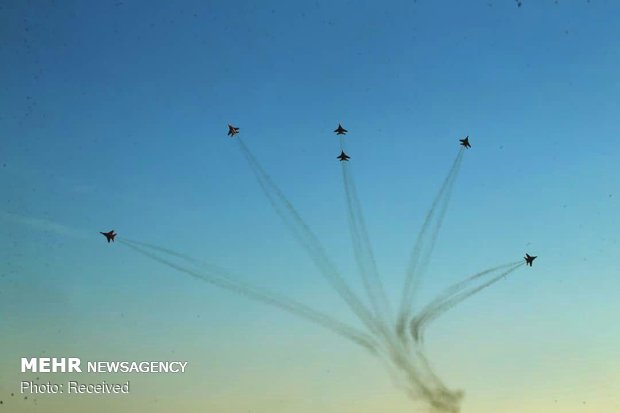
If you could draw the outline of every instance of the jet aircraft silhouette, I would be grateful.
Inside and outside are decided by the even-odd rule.
[[[530,256],[527,252],[524,258],[526,262],[526,265],[529,265],[531,268],[533,261],[538,257],[536,256]]]
[[[228,132],[228,136],[235,137],[233,136],[239,133],[239,128],[237,127],[235,127],[230,124],[228,124],[229,131]]]
[[[115,236],[117,235],[114,230],[112,230],[108,232],[101,232],[99,233],[103,235],[106,237],[108,244],[110,241],[114,242]]]
[[[334,130],[334,132],[338,135],[345,135],[348,131],[341,126],[341,124],[339,124],[337,129]]]
[[[469,142],[468,135],[466,138],[462,139],[460,139],[460,145],[466,148],[471,148],[471,146]]]

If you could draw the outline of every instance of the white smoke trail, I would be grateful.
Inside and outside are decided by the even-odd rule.
[[[342,174],[346,197],[347,205],[348,218],[354,253],[363,283],[373,308],[376,316],[386,328],[389,328],[390,312],[389,303],[383,287],[370,241],[363,215],[363,213],[351,172],[350,172],[348,163],[341,162]]]
[[[439,231],[443,222],[452,190],[461,164],[464,152],[462,147],[458,153],[453,163],[451,168],[433,202],[426,216],[425,220],[416,240],[408,268],[405,275],[405,280],[396,329],[398,334],[405,343],[408,339],[405,331],[407,321],[410,316],[415,295],[420,281],[425,272],[431,257],[437,237]],[[435,217],[434,225],[432,225]],[[439,211],[438,215],[435,214]]]
[[[203,281],[219,287],[242,295],[247,297],[279,308],[285,311],[320,325],[362,346],[373,353],[377,354],[377,344],[373,338],[364,333],[358,331],[331,317],[321,313],[307,306],[285,297],[262,291],[253,286],[231,279],[229,273],[216,271],[212,265],[208,275],[185,267],[148,251],[139,245],[150,248],[191,261],[198,262],[190,257],[159,247],[148,244],[125,239],[117,239],[120,243],[141,254],[159,263]]]
[[[463,287],[459,289],[455,289],[452,294],[448,294],[435,300],[421,310],[410,322],[410,332],[415,341],[419,342],[423,340],[423,332],[426,325],[460,303],[496,283],[521,267],[525,263],[514,263],[506,270],[480,285],[469,289],[464,289],[470,284],[482,276],[477,274],[476,278],[470,278],[469,282],[465,281],[461,283]],[[487,274],[497,271],[486,271]]]
[[[309,255],[325,279],[369,330],[376,334],[380,334],[380,324],[361,300],[355,295],[333,263],[328,257],[322,245],[309,227],[291,203],[260,165],[254,156],[241,139],[238,139],[240,149],[247,161],[265,195],[280,218]]]

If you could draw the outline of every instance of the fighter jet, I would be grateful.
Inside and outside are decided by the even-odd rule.
[[[344,153],[344,151],[341,151],[341,154],[336,158],[338,159],[342,162],[343,161],[347,161],[351,158],[349,156]]]
[[[524,258],[526,262],[526,265],[529,265],[531,268],[533,261],[538,257],[536,256],[530,256],[527,252]]]
[[[334,132],[338,135],[345,135],[348,131],[341,126],[341,124],[339,124],[337,129],[334,130]]]
[[[113,243],[116,235],[117,235],[114,230],[112,230],[106,233],[104,232],[100,232],[100,234],[104,235],[106,237],[108,244],[111,240]]]
[[[466,148],[471,148],[471,146],[469,142],[468,135],[466,138],[462,139],[460,139],[460,145],[465,147]]]
[[[228,134],[228,136],[234,137],[235,134],[239,133],[239,128],[237,127],[235,127],[230,124],[228,124],[229,129]]]

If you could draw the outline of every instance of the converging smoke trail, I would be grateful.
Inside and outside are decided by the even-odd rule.
[[[419,282],[425,273],[430,260],[431,255],[438,237],[439,232],[443,223],[451,197],[453,188],[462,162],[462,156],[458,159],[456,167],[451,179],[448,184],[443,198],[438,205],[438,209],[439,211],[433,227],[427,253],[421,256],[418,267],[417,281]],[[412,292],[414,294],[417,287],[417,284],[414,283],[414,288]],[[464,149],[460,152],[463,153]]]
[[[348,218],[354,253],[359,270],[362,276],[363,283],[377,318],[381,321],[383,326],[387,329],[390,312],[389,304],[379,274],[364,219],[360,201],[357,195],[355,184],[347,162],[341,162],[343,181],[346,195]]]
[[[270,293],[261,291],[254,287],[225,278],[231,278],[229,273],[212,265],[206,264],[187,255],[165,248],[137,241],[117,238],[118,242],[160,263],[187,274],[198,279],[287,311],[297,316],[320,325],[362,346],[374,354],[378,352],[378,346],[373,338],[341,322],[293,300]],[[46,219],[24,216],[0,211],[0,217],[42,231],[50,231],[62,236],[67,236],[79,239],[89,239],[92,232],[74,228]],[[220,276],[206,276],[177,265],[148,252],[131,243],[157,250],[193,263],[203,265]]]
[[[213,265],[212,265],[190,256],[170,249],[152,244],[122,237],[122,241],[123,241],[138,245],[144,247],[152,249],[187,261],[191,263],[200,265],[208,269],[212,269],[212,270],[227,274],[228,272]]]
[[[311,308],[295,301],[274,294],[261,291],[251,286],[226,278],[220,274],[216,275],[206,275],[184,267],[148,251],[137,245],[141,245],[160,251],[170,253],[171,255],[197,262],[195,259],[163,248],[144,243],[140,243],[119,238],[118,242],[139,253],[159,263],[200,280],[247,297],[279,308],[285,311],[320,325],[362,346],[374,354],[377,354],[377,344],[373,338],[364,333],[360,332],[333,318],[318,312]]]
[[[416,290],[422,277],[425,273],[447,210],[453,187],[461,165],[464,152],[462,148],[458,154],[431,207],[427,214],[426,218],[416,240],[416,242],[407,272],[406,281],[403,297],[407,297],[407,301],[402,303],[401,318],[404,320],[408,319],[413,303]],[[432,229],[428,237],[428,230],[432,225]],[[438,215],[435,211],[439,211]],[[436,217],[435,221],[432,220]]]
[[[412,400],[426,402],[434,412],[451,413],[457,413],[463,394],[459,391],[452,391],[445,386],[432,370],[420,348],[411,353],[391,332],[390,324],[382,324],[383,337],[388,353],[388,371],[396,386],[404,390]],[[352,175],[348,165],[343,161],[342,166],[343,179],[347,193],[347,209],[354,251],[358,265],[368,276],[373,270],[379,285],[380,281],[362,212],[361,203],[358,198]],[[340,140],[340,149],[346,153],[345,140],[341,135]],[[404,375],[399,380],[397,372]],[[389,302],[387,306],[389,320]]]
[[[264,170],[242,140],[238,139],[240,149],[252,170],[263,192],[280,218],[307,252],[323,276],[369,330],[376,334],[380,334],[380,327],[372,314],[360,299],[355,295],[327,255],[322,245],[291,203]]]
[[[404,379],[406,384],[404,388],[406,394],[414,401],[418,402],[423,401],[428,404],[432,412],[451,413],[458,413],[460,402],[463,396],[462,391],[451,391],[433,374],[420,348],[417,352],[395,354],[393,360],[394,365],[399,368],[401,374],[404,374]],[[399,387],[403,388],[401,383]]]
[[[427,324],[434,320],[458,304],[496,283],[521,267],[524,263],[512,264],[510,268],[475,288],[451,295],[440,301],[436,300],[427,306],[415,317],[410,321],[410,332],[415,341],[419,341],[423,340],[423,330]]]
[[[502,269],[515,266],[521,263],[521,260],[500,265],[481,271],[466,278],[452,285],[447,288],[442,292],[430,303],[425,306],[425,308],[428,308],[446,300],[455,294],[461,291],[466,288],[474,281],[484,276]]]
[[[445,215],[452,190],[461,165],[464,151],[461,147],[452,165],[450,170],[434,200],[432,205],[426,216],[425,220],[416,240],[408,268],[405,275],[405,281],[400,309],[397,322],[397,331],[402,340],[406,341],[407,339],[405,332],[406,324],[410,316],[415,294],[420,280],[425,271],[433,251],[435,243]],[[437,209],[440,210],[429,237],[428,232],[435,217]]]
[[[448,389],[434,372],[425,356],[422,345],[423,331],[426,325],[456,305],[495,283],[523,265],[520,261],[494,267],[473,275],[447,289],[435,300],[424,308],[421,314],[411,321],[411,333],[414,339],[413,346],[408,352],[402,353],[401,358],[396,358],[394,362],[405,373],[405,377],[410,381],[409,386],[405,386],[406,393],[414,400],[425,400],[434,412],[451,413],[457,413],[463,396],[462,391],[452,391]],[[481,285],[468,291],[458,294],[474,282],[485,275],[495,273],[500,270],[507,268],[507,270]],[[403,388],[402,383],[399,387]]]

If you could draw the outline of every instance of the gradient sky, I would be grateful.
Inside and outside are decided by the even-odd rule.
[[[226,136],[228,122],[240,127],[243,139],[297,207],[350,280],[357,281],[350,244],[334,129],[340,121],[348,130],[347,148],[377,259],[391,298],[398,298],[411,248],[429,206],[458,149],[458,138],[469,134],[473,147],[468,151],[420,298],[429,299],[443,287],[481,269],[520,258],[527,251],[540,257],[532,268],[524,268],[441,318],[429,330],[427,345],[433,365],[451,387],[466,390],[463,413],[620,412],[620,286],[618,270],[620,122],[620,3],[612,0],[524,0],[521,8],[513,0],[252,2],[248,1],[14,1],[0,1],[0,385],[0,399],[11,412],[152,412],[187,411],[271,413],[413,411],[413,404],[394,386],[384,368],[362,350],[305,321],[196,281],[137,255],[119,244],[107,245],[97,232],[114,228],[121,236],[167,246],[239,272],[246,280],[290,296],[354,323],[353,317],[333,293],[272,210],[233,140]],[[107,360],[144,358],[189,360],[191,369],[185,376],[135,377],[133,394],[128,399],[40,397],[37,403],[9,398],[19,383],[19,357],[45,353]],[[86,238],[50,228],[51,222],[89,234]]]

